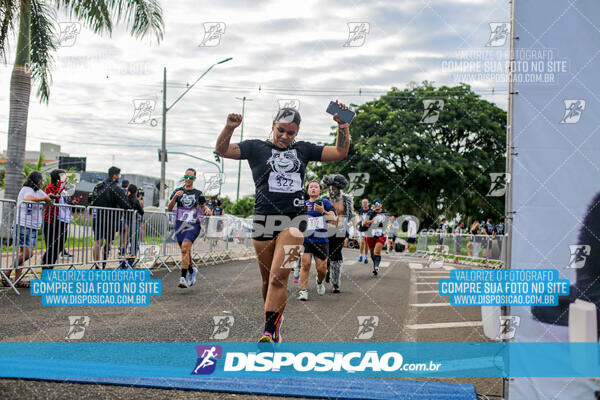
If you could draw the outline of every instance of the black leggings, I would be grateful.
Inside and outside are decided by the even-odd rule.
[[[46,246],[46,251],[42,258],[42,265],[48,265],[55,264],[59,254],[64,250],[64,248],[67,232],[67,228],[68,224],[57,220],[52,221],[54,222],[45,223],[43,229],[44,238]],[[47,268],[53,268],[53,266],[48,266]]]

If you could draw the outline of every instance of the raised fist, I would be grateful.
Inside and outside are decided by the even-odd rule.
[[[229,128],[234,129],[238,127],[241,124],[242,120],[242,116],[243,115],[239,114],[232,113],[228,115],[226,125]]]

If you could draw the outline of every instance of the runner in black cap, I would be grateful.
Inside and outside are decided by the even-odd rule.
[[[292,108],[284,108],[279,110],[272,123],[272,132],[268,140],[246,140],[236,144],[229,144],[234,131],[242,122],[242,116],[238,114],[228,114],[226,125],[217,140],[215,153],[226,158],[237,159],[247,159],[252,172],[255,185],[255,199],[253,240],[262,278],[262,294],[264,300],[265,324],[263,335],[258,342],[277,342],[281,341],[280,330],[287,298],[287,284],[290,271],[296,263],[304,240],[303,231],[306,227],[306,208],[304,196],[303,183],[308,162],[313,161],[339,161],[347,156],[350,143],[349,124],[339,119],[336,114],[332,117],[339,127],[335,146],[323,146],[304,141],[296,141],[301,120],[299,112]],[[346,105],[340,104],[341,109],[347,109]]]

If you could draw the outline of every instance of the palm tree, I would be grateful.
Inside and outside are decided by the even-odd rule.
[[[57,10],[62,11],[79,20],[96,34],[112,34],[113,20],[117,22],[124,21],[128,26],[131,35],[138,39],[154,33],[158,42],[162,39],[164,30],[162,11],[158,0],[0,0],[0,58],[6,62],[6,52],[9,33],[15,31],[15,26],[18,18],[18,30],[15,60],[10,83],[10,107],[7,152],[7,160],[5,170],[5,198],[16,199],[23,179],[28,113],[32,77],[38,85],[38,95],[40,102],[48,104],[49,99],[53,53],[57,48],[58,37],[54,28]]]

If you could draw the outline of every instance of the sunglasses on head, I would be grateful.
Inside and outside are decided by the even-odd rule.
[[[193,179],[191,180],[195,179],[195,176],[191,175],[184,175],[184,177],[182,178],[187,179]]]
[[[382,204],[378,202],[376,202],[372,205],[376,206],[380,206]]]
[[[281,133],[287,132],[289,135],[293,135],[297,133],[294,131],[287,131],[283,128],[281,127],[277,127],[277,130]]]

